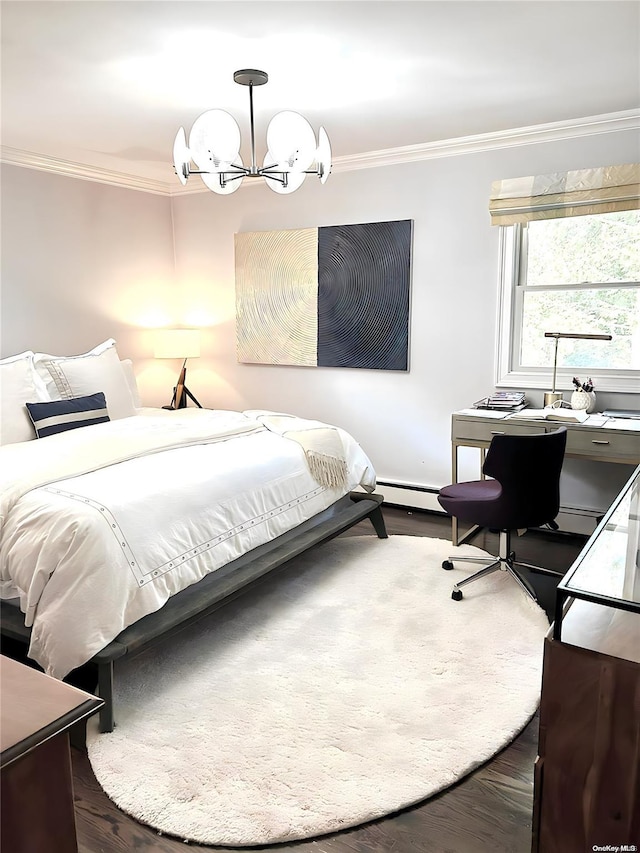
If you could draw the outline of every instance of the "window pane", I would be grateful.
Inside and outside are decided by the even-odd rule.
[[[521,356],[521,367],[544,367],[553,363],[554,340],[544,338],[544,332],[569,332],[613,335],[613,341],[587,341],[561,339],[558,346],[558,367],[617,369],[640,369],[640,288],[596,288],[589,290],[524,292]]]
[[[534,286],[588,282],[593,283],[640,281],[640,212],[636,211],[573,217],[530,222],[527,227],[528,242],[527,286]]]

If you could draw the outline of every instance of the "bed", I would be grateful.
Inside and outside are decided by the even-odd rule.
[[[2,635],[28,644],[28,655],[49,674],[61,679],[90,661],[98,667],[98,693],[106,701],[99,720],[103,732],[114,726],[113,688],[114,662],[207,615],[302,552],[369,517],[379,537],[386,537],[372,463],[352,435],[338,427],[268,410],[227,411],[195,409],[168,411],[139,408],[131,381],[115,350],[114,341],[98,351],[71,358],[45,356],[58,362],[48,371],[56,388],[48,380],[37,354],[22,354],[20,369],[35,372],[20,408],[27,410],[29,435],[4,403],[16,404],[16,382],[3,382],[2,443],[0,450],[0,620]],[[10,379],[15,379],[16,361],[10,361]],[[104,354],[109,352],[109,370],[104,369]],[[97,392],[96,380],[107,390]],[[6,376],[1,362],[0,381]]]

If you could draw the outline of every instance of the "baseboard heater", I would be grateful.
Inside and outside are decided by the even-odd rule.
[[[440,488],[402,483],[398,483],[382,480],[377,480],[377,488],[383,495],[384,503],[396,506],[427,510],[445,514],[437,499]]]

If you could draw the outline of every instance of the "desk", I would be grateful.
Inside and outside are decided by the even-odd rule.
[[[630,465],[640,464],[640,421],[608,419],[604,426],[590,426],[583,424],[563,424],[568,430],[565,456],[596,461],[620,463]],[[520,412],[517,418],[512,415],[494,417],[479,409],[477,414],[472,410],[463,410],[452,415],[452,483],[458,482],[458,448],[462,446],[481,448],[483,461],[494,434],[530,434],[554,431],[561,423],[545,420],[524,418]],[[473,532],[475,528],[459,537],[457,519],[452,518],[452,543],[457,546]]]
[[[69,727],[97,711],[104,703],[98,698],[2,655],[0,659],[0,684],[2,696],[0,719],[1,775],[1,809],[0,838],[1,848],[9,853],[76,853],[77,849],[69,735]]]

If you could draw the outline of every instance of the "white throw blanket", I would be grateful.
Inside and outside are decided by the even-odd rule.
[[[320,422],[283,414],[263,414],[256,411],[244,412],[263,424],[270,430],[298,443],[303,448],[310,473],[319,484],[329,488],[344,489],[348,474],[344,444],[338,429]]]

